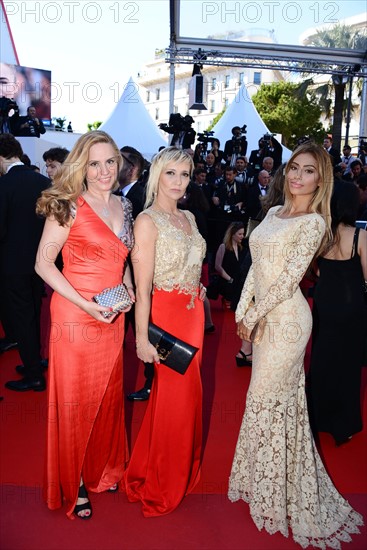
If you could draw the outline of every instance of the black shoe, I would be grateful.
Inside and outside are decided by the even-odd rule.
[[[19,345],[18,344],[17,342],[13,342],[9,340],[6,338],[1,338],[0,341],[0,353],[2,353],[14,348],[15,348]]]
[[[132,393],[127,396],[128,401],[144,401],[149,399],[150,394],[151,390],[148,388],[144,388],[136,392]]]
[[[5,387],[10,390],[21,392],[29,391],[32,390],[36,392],[40,392],[46,390],[46,382],[43,376],[34,380],[25,378],[21,380],[15,381],[10,381],[5,383]]]
[[[17,365],[15,368],[16,372],[22,376],[25,376],[26,372],[24,365]],[[43,371],[47,369],[48,367],[48,359],[42,359],[40,362],[41,366]]]
[[[79,487],[78,496],[78,498],[85,498],[89,500],[85,503],[79,505],[75,505],[73,512],[79,519],[83,520],[87,520],[91,518],[92,516],[92,508],[91,503],[89,499],[88,494],[84,486],[85,485],[83,485]],[[90,513],[87,515],[79,515],[79,512],[83,511],[87,509]]]
[[[215,330],[215,326],[213,325],[208,326],[210,327],[205,328],[204,332],[207,334],[208,333],[213,333]]]
[[[252,367],[252,360],[248,360],[247,357],[251,356],[251,354],[246,355],[241,349],[238,353],[243,357],[239,357],[237,356],[235,357],[237,366],[239,367],[248,366]]]

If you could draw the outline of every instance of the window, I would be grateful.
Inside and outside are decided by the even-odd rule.
[[[148,102],[150,101],[150,92],[151,91],[147,90],[146,99],[147,103]]]
[[[176,105],[174,105],[174,113],[177,114],[178,112],[178,106]]]
[[[198,123],[197,121],[197,131],[200,132],[201,132],[201,130],[202,124],[200,120]]]
[[[212,90],[215,90],[216,88],[217,83],[217,79],[216,78],[212,78],[211,87]]]
[[[239,72],[239,76],[238,74],[239,78],[238,82],[241,86],[243,84],[244,80],[244,74],[242,71],[240,74]]]
[[[224,101],[224,107],[227,108],[229,104],[229,100],[227,96]]]
[[[259,72],[254,72],[253,81],[254,84],[260,85],[261,83],[261,74],[263,73]]]
[[[160,109],[156,108],[155,113],[155,120],[158,120],[159,118],[159,110]]]
[[[210,113],[214,113],[215,111],[215,100],[211,100],[210,103]]]
[[[224,87],[227,88],[229,87],[230,83],[230,75],[226,75],[225,78]]]
[[[159,100],[160,98],[160,90],[158,87],[156,90],[156,100]]]

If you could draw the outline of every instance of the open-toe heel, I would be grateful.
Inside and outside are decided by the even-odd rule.
[[[252,366],[252,360],[246,359],[252,355],[250,354],[247,355],[241,350],[240,349],[238,353],[243,357],[239,357],[237,356],[235,357],[237,366],[239,367],[246,366]]]
[[[82,504],[76,505],[75,505],[73,513],[79,518],[83,520],[87,520],[91,518],[92,516],[92,509],[91,502],[88,500],[88,502]],[[79,488],[78,494],[78,498],[84,498],[88,499],[88,498],[88,494],[83,484]],[[85,510],[89,510],[90,513],[87,515],[82,515],[84,516],[79,515],[80,512]]]

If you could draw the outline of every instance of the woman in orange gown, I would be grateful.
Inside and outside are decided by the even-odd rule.
[[[128,201],[112,194],[118,185],[117,181],[121,160],[120,152],[110,137],[103,132],[96,131],[82,136],[77,142],[52,187],[43,194],[38,204],[38,212],[47,217],[39,248],[36,269],[39,275],[55,290],[51,304],[51,322],[45,496],[49,509],[59,508],[65,499],[68,517],[90,518],[93,513],[86,490],[98,492],[118,489],[117,483],[122,479],[128,457],[125,432],[122,386],[122,343],[124,332],[124,313],[106,318],[101,314],[110,309],[99,305],[91,299],[106,287],[112,287],[124,281],[134,301],[130,271],[124,265],[132,243],[131,206]],[[55,266],[55,258],[62,247],[64,267],[62,274]]]
[[[139,215],[134,227],[135,247],[132,255],[137,297],[135,314],[138,357],[145,362],[154,362],[155,374],[149,402],[125,476],[126,493],[130,501],[141,501],[143,514],[147,517],[163,515],[174,510],[199,481],[202,437],[202,389],[200,371],[204,326],[203,302],[206,290],[199,284],[205,249],[205,242],[198,231],[192,213],[177,209],[177,202],[184,194],[190,179],[193,164],[190,155],[171,146],[163,150],[154,158],[147,187],[147,203],[152,205]],[[157,350],[148,340],[148,324],[150,320],[163,329],[199,349],[183,376],[159,362]]]

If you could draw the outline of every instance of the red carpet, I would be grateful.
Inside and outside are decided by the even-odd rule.
[[[124,494],[92,495],[94,515],[90,522],[68,521],[63,510],[49,512],[40,495],[43,472],[45,422],[47,409],[45,392],[17,394],[2,387],[5,381],[18,378],[13,369],[20,361],[16,350],[0,355],[0,382],[4,399],[0,404],[0,431],[2,445],[0,470],[1,494],[1,533],[0,546],[2,550],[59,550],[64,549],[117,550],[181,550],[192,549],[229,550],[266,549],[279,550],[300,547],[280,535],[270,536],[264,532],[258,532],[249,515],[247,505],[241,502],[232,505],[226,497],[228,476],[245,404],[245,398],[250,376],[250,369],[235,367],[234,355],[240,344],[235,332],[233,312],[221,310],[219,302],[213,302],[213,320],[217,328],[216,332],[205,337],[203,372],[204,402],[204,444],[202,478],[194,494],[188,496],[174,513],[160,518],[143,519],[139,504],[128,504]],[[321,433],[321,452],[329,472],[336,486],[358,511],[367,518],[367,400],[364,399],[364,431],[356,436],[346,445],[336,448],[330,436]],[[129,332],[125,348],[125,394],[141,387],[143,379],[135,354],[133,336]],[[146,404],[142,403],[133,404],[126,402],[126,418],[129,441],[134,442]],[[367,532],[364,526],[362,534],[353,537],[353,543],[343,546],[352,550],[367,548]],[[366,397],[367,372],[363,371],[363,393]]]

